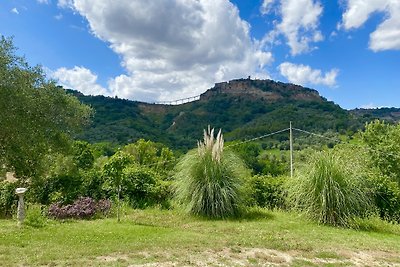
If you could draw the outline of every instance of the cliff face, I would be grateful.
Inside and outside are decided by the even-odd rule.
[[[218,95],[240,96],[255,99],[260,99],[267,102],[275,102],[283,99],[313,101],[323,101],[323,99],[316,90],[306,88],[296,85],[277,82],[270,80],[262,80],[240,79],[227,82],[216,83],[214,87],[208,90],[200,96],[200,100],[209,100]]]

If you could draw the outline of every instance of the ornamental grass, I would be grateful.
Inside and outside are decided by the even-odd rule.
[[[208,127],[208,131],[204,130],[204,137],[203,141],[199,141],[197,149],[188,152],[178,164],[176,176],[176,198],[183,206],[188,213],[211,218],[225,218],[235,216],[239,214],[241,209],[242,201],[241,189],[243,180],[247,173],[243,163],[232,151],[224,150],[224,142],[221,130],[218,132],[216,137],[214,137],[214,130]]]

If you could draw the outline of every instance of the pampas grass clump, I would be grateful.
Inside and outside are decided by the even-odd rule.
[[[220,130],[215,138],[214,135],[214,130],[209,127],[207,131],[204,130],[204,140],[198,142],[198,148],[188,152],[178,164],[177,168],[176,179],[176,198],[185,208],[188,213],[195,215],[204,216],[210,218],[225,218],[238,215],[242,203],[241,190],[242,180],[247,174],[246,169],[240,159],[230,151],[224,150],[224,143],[223,136]]]
[[[360,216],[365,216],[370,209],[371,202],[360,178],[351,168],[350,164],[331,152],[321,152],[314,155],[311,160],[310,164],[305,166],[293,180],[289,181],[288,188],[289,203],[294,208],[306,213],[309,217],[322,224],[349,227],[353,218]]]

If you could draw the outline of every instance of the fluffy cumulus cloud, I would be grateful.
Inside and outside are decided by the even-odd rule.
[[[237,7],[227,0],[155,0],[151,1],[133,0],[59,0],[58,6],[71,8],[82,16],[88,21],[92,34],[109,44],[114,51],[121,56],[126,73],[109,81],[109,90],[115,95],[125,98],[148,101],[157,100],[168,100],[191,96],[201,93],[215,82],[250,76],[263,78],[267,76],[264,70],[265,65],[272,61],[272,54],[261,50],[259,44],[251,39],[249,31],[250,27],[248,23],[240,19]]]
[[[313,69],[309,66],[304,65],[300,64],[295,64],[288,62],[284,62],[278,66],[281,75],[288,79],[292,83],[301,85],[305,85],[309,84],[314,85],[325,85],[331,87],[336,86],[336,79],[339,72],[337,69],[333,69],[326,73],[322,75],[322,71],[317,69]]]
[[[323,7],[318,0],[264,0],[261,7],[261,13],[266,15],[273,10],[279,14],[280,18],[276,24],[274,30],[268,33],[264,38],[264,42],[275,42],[279,35],[283,35],[286,39],[287,43],[291,50],[291,55],[296,55],[308,52],[316,48],[313,43],[319,42],[323,40],[323,36],[320,30],[318,29],[319,21],[323,11]],[[278,3],[276,10],[272,7]]]
[[[109,92],[104,88],[97,84],[97,75],[94,74],[89,70],[83,67],[77,67],[77,66],[71,69],[60,68],[53,72],[49,73],[51,78],[57,79],[62,86],[66,88],[72,88],[81,92],[87,95],[109,95]]]
[[[400,1],[396,0],[347,0],[347,5],[346,10],[343,15],[341,26],[347,30],[361,27],[374,12],[383,12],[387,15],[383,18],[383,22],[379,24],[376,30],[370,34],[370,38],[369,47],[374,51],[389,50],[393,49],[398,51],[400,48]]]

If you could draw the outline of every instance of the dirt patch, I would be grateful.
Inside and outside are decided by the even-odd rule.
[[[129,260],[129,256],[128,255],[114,254],[115,255],[101,256],[97,257],[96,260],[100,262],[127,262]]]
[[[332,257],[322,258],[317,256],[313,256],[313,252],[307,255],[303,255],[301,251],[288,251],[284,252],[279,250],[260,248],[252,248],[232,247],[219,250],[191,251],[168,251],[153,253],[145,252],[141,252],[130,255],[121,255],[117,254],[107,256],[97,257],[98,263],[102,263],[122,262],[133,267],[156,267],[195,266],[199,267],[210,266],[289,266],[294,265],[307,266],[307,263],[319,266],[329,265],[334,266],[400,266],[400,261],[395,260],[400,258],[400,254],[378,251],[345,251],[325,252],[326,255],[332,255],[336,253],[337,257]]]

